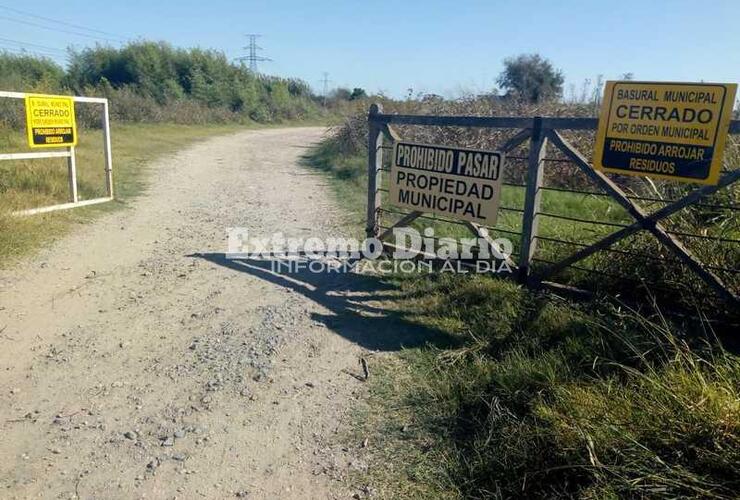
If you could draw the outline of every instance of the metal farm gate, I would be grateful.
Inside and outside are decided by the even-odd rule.
[[[675,196],[651,195],[637,193],[594,169],[586,155],[567,137],[593,135],[598,123],[596,118],[439,116],[384,114],[380,105],[374,104],[369,110],[367,236],[379,238],[389,249],[394,246],[387,241],[393,228],[410,225],[419,219],[464,227],[491,243],[496,235],[509,237],[515,244],[513,277],[528,287],[554,286],[579,291],[588,290],[589,276],[601,276],[602,282],[674,292],[699,284],[710,302],[718,297],[730,307],[738,306],[740,243],[735,230],[728,234],[705,234],[676,227],[669,218],[689,207],[723,211],[735,217],[739,207],[735,195],[717,202],[716,197],[740,178],[740,165],[730,165],[728,154],[719,184],[697,188],[672,188]],[[420,127],[436,127],[436,131],[461,130],[476,133],[486,130],[497,138],[496,147],[486,147],[506,153],[504,189],[509,189],[521,203],[517,206],[501,204],[499,222],[493,227],[398,209],[387,205],[387,181],[381,173],[389,170],[384,155],[403,134],[414,139]],[[607,265],[611,262],[648,262],[652,260],[671,270],[670,278],[616,272]],[[549,193],[556,194],[577,207],[583,205],[582,213],[556,213],[545,209],[542,199]],[[567,237],[567,233],[553,236],[546,229],[557,224],[592,228],[593,237],[586,241]],[[547,181],[549,168],[566,169],[568,178],[582,177],[586,187]],[[622,207],[625,220],[593,216],[587,205],[593,200],[612,213]],[[695,242],[722,253],[724,264],[718,265],[698,256]],[[653,253],[635,251],[634,237],[652,236]],[[729,134],[740,135],[740,120],[732,120]],[[500,224],[505,212],[512,224]],[[581,276],[578,280],[563,278],[569,273]],[[644,184],[655,187],[654,181],[636,181]],[[604,256],[599,262],[592,260],[598,255]],[[450,140],[455,141],[457,136],[450,134]]]
[[[84,103],[98,105],[102,105],[100,123],[103,135],[103,143],[104,163],[103,167],[106,196],[84,200],[79,200],[78,191],[76,156],[75,147],[71,146],[51,151],[40,151],[9,153],[0,153],[0,161],[6,160],[10,161],[44,159],[51,158],[67,158],[69,192],[69,202],[48,206],[16,211],[13,215],[25,216],[103,203],[114,199],[113,186],[111,139],[109,111],[109,103],[107,98],[75,96],[60,96],[70,98],[76,103]],[[21,92],[0,91],[0,98],[24,99],[30,94]]]

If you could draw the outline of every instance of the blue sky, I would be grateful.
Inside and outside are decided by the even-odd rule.
[[[328,72],[333,86],[360,87],[402,97],[408,88],[452,96],[464,91],[484,91],[493,87],[505,57],[538,51],[566,73],[566,89],[572,85],[580,89],[584,80],[602,74],[607,80],[631,71],[637,79],[654,80],[740,82],[740,0],[712,1],[642,1],[623,0],[607,2],[564,1],[361,1],[135,0],[104,2],[89,0],[37,0],[33,2],[0,0],[0,5],[65,22],[109,32],[130,39],[139,38],[165,40],[177,46],[197,46],[222,50],[230,57],[242,55],[246,32],[262,33],[263,54],[275,60],[259,67],[265,73],[300,77],[319,90],[323,70]],[[95,39],[23,24],[18,20],[106,38],[110,35],[78,30],[0,8],[0,47],[19,47],[18,42],[42,45],[46,48],[26,46],[29,50],[48,51],[95,43]]]

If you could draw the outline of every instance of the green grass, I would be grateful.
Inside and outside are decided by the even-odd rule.
[[[366,157],[359,155],[341,155],[332,141],[323,141],[304,159],[308,165],[327,173],[336,195],[342,203],[351,213],[351,219],[356,226],[364,227],[364,208],[367,197]],[[622,208],[605,198],[558,192],[545,192],[542,197],[542,209],[546,212],[565,214],[590,213],[593,217],[610,222],[629,222],[629,216]],[[501,206],[522,209],[524,204],[524,188],[503,186]],[[521,215],[515,212],[500,210],[497,228],[521,231]],[[573,224],[566,221],[556,221],[547,226],[542,234],[548,236],[561,236],[565,233],[572,234]],[[459,236],[466,233],[460,230],[460,226],[448,224],[438,221],[434,226],[439,236]],[[590,231],[586,228],[581,230],[592,237],[604,233],[603,229],[596,232]],[[384,193],[382,200],[383,207],[388,207],[387,197]],[[387,175],[383,175],[383,187],[387,188]],[[387,216],[381,222],[386,224],[393,221]]]
[[[732,325],[716,332],[698,318],[672,324],[654,309],[649,318],[612,299],[575,303],[553,295],[530,292],[511,282],[485,276],[441,274],[426,276],[396,276],[387,280],[399,290],[397,298],[382,305],[411,324],[428,327],[430,340],[444,334],[455,341],[406,349],[397,354],[373,354],[366,402],[357,407],[347,443],[356,446],[368,470],[353,474],[352,483],[369,487],[381,498],[734,498],[740,483],[740,358],[722,348],[716,337],[732,332]],[[364,228],[366,194],[365,157],[342,152],[341,140],[328,139],[306,157],[306,163],[325,172],[347,214],[347,225],[359,236]],[[621,224],[632,221],[622,208],[604,197],[545,191],[542,202],[542,211]],[[540,222],[540,235],[584,243],[593,241],[615,229],[547,218]],[[652,261],[626,269],[625,260],[611,255],[592,257],[584,264],[682,283],[665,264]],[[624,292],[623,284],[602,276],[591,277],[573,272],[561,278],[577,283]],[[431,225],[438,236],[469,236],[466,229],[434,219],[416,222],[417,229]],[[504,187],[501,206],[522,208],[522,188]],[[521,214],[501,210],[497,227],[519,232]],[[630,250],[649,251],[664,259],[667,255],[646,238],[626,242]],[[562,257],[564,249],[541,241],[537,256],[552,259]],[[382,224],[390,225],[397,216],[384,217]]]
[[[367,193],[366,156],[357,154],[345,155],[341,154],[337,143],[331,140],[327,140],[318,145],[305,159],[308,165],[327,173],[337,197],[351,212],[351,219],[358,227],[364,227],[365,208]],[[547,191],[542,194],[541,211],[556,214],[580,216],[588,213],[587,217],[608,222],[626,223],[631,221],[630,215],[617,204],[604,197],[588,196],[580,194]],[[552,237],[596,238],[609,232],[609,228],[599,227],[576,226],[571,222],[548,218],[548,224],[542,224],[542,235]],[[501,206],[516,209],[523,209],[524,201],[524,188],[503,185],[502,191]],[[513,211],[500,210],[496,228],[514,231],[521,231],[521,214]],[[470,234],[459,226],[438,221],[432,225],[436,230],[435,234],[441,236],[461,236]],[[393,223],[393,217],[384,216],[381,220],[382,225]],[[382,196],[382,207],[389,207],[387,196],[384,192]],[[388,176],[383,174],[382,187],[387,188]],[[429,221],[425,221],[416,227],[429,226]],[[573,229],[578,231],[575,235]]]
[[[364,209],[367,199],[366,157],[357,155],[344,156],[340,154],[334,141],[324,140],[306,154],[303,158],[303,162],[306,166],[317,169],[325,173],[334,194],[341,206],[345,207],[345,217],[344,224],[354,237],[364,237],[365,217]]]
[[[86,222],[103,213],[124,206],[142,191],[146,184],[149,165],[156,159],[193,143],[215,135],[229,133],[258,125],[199,125],[195,126],[166,124],[114,124],[112,131],[113,170],[116,200],[111,203],[27,217],[12,217],[10,211],[50,205],[69,201],[66,159],[51,159],[27,161],[0,161],[0,266],[8,267],[18,258],[43,246],[69,231],[77,224]],[[82,129],[77,150],[78,192],[81,200],[105,196],[102,142],[102,132],[98,130]],[[28,150],[23,131],[0,128],[0,152],[20,152]]]
[[[658,295],[664,299],[662,304],[679,305],[688,309],[712,307],[713,292],[650,234],[643,232],[631,236],[612,246],[613,252],[599,252],[562,271],[551,280],[600,293],[620,294],[624,297],[632,295],[635,301]],[[537,272],[634,221],[627,211],[615,201],[605,196],[545,190],[541,194],[541,202],[537,245],[533,268]],[[334,137],[323,142],[306,156],[306,164],[325,172],[341,205],[346,208],[348,228],[357,236],[364,236],[367,176],[365,155],[354,153],[344,154],[341,141]],[[740,240],[740,217],[734,212],[723,211],[705,214],[698,208],[692,212],[684,211],[671,218],[670,229]],[[720,277],[730,289],[740,293],[740,274],[736,270],[740,255],[740,245],[719,241],[683,238],[690,251],[701,260],[717,269],[726,268],[734,271],[718,271]],[[524,201],[524,188],[504,185],[497,224],[488,230],[494,238],[508,238],[513,244],[513,260],[518,261]],[[429,227],[433,228],[436,237],[471,238],[470,230],[460,224],[446,222],[432,215],[426,215],[409,224],[420,232]],[[397,213],[380,212],[380,228],[390,227],[402,216]],[[728,191],[712,203],[733,204],[738,193]],[[381,192],[381,207],[399,211],[390,205],[387,192]],[[381,186],[388,189],[388,175],[385,171],[381,175]],[[648,209],[652,211],[662,207],[665,203],[653,203]],[[567,219],[551,217],[546,214],[571,217]],[[601,223],[579,222],[571,218]]]
[[[740,486],[740,473],[736,468],[740,455],[740,359],[716,346],[713,338],[685,340],[685,330],[657,319],[649,321],[636,314],[605,305],[579,304],[533,294],[505,281],[476,276],[443,275],[397,279],[403,299],[385,305],[405,315],[408,321],[451,335],[459,341],[454,347],[429,345],[374,359],[366,403],[357,412],[355,433],[347,438],[354,444],[368,438],[368,472],[353,478],[359,484],[370,484],[382,498],[561,498],[686,497],[731,498]]]

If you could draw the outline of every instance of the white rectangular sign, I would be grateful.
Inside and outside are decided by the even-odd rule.
[[[402,142],[397,142],[394,147],[391,169],[390,188],[390,199],[392,204],[418,211],[470,221],[490,226],[495,225],[499,206],[504,162],[504,153],[496,151],[486,151]]]

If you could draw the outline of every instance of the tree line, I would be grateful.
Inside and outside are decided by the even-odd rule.
[[[365,100],[369,97],[363,88],[337,88],[325,96],[315,95],[308,84],[300,79],[269,76],[253,73],[243,64],[230,61],[221,51],[196,48],[176,48],[164,42],[137,41],[120,48],[97,46],[69,52],[69,63],[65,69],[49,59],[0,52],[0,89],[104,96],[110,99],[114,118],[136,121],[172,121],[186,123],[248,119],[260,122],[304,118],[320,114],[327,108],[337,111],[346,110],[346,104]],[[497,80],[498,87],[485,97],[493,96],[500,101],[534,104],[563,100],[564,73],[539,54],[524,54],[504,60],[504,68]],[[571,89],[571,102],[598,102],[601,84],[600,76],[595,86],[584,86],[580,100],[575,98],[575,90]]]
[[[303,118],[319,113],[321,99],[313,94],[308,84],[298,79],[269,76],[253,73],[244,64],[231,62],[222,52],[197,48],[176,48],[164,42],[138,41],[119,48],[97,46],[69,52],[69,63],[65,69],[49,59],[0,52],[0,88],[37,92],[70,93],[81,95],[100,95],[111,98],[112,107],[118,102],[117,110],[123,119],[137,119],[137,114],[146,113],[165,115],[168,107],[174,107],[187,114],[200,113],[202,117],[194,121],[207,121],[211,118],[232,119],[242,117],[262,122],[283,119]]]

